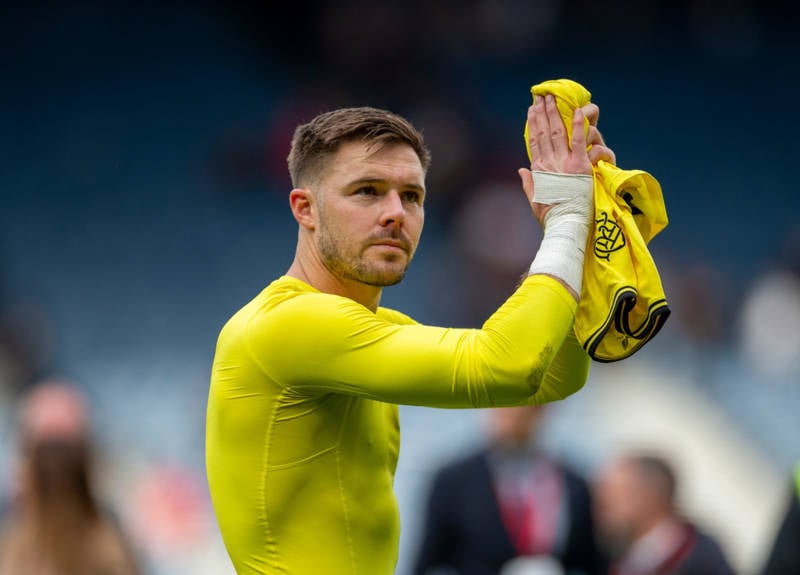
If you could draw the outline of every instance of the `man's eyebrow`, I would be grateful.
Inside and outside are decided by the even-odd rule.
[[[350,182],[347,187],[350,187],[358,185],[373,184],[386,184],[389,182],[387,180],[380,178],[363,178]],[[425,188],[419,184],[411,183],[405,183],[401,185],[403,188],[410,189],[417,191],[421,193],[425,193]]]

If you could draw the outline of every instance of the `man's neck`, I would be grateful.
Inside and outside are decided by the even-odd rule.
[[[636,534],[636,538],[639,539],[645,537],[649,534],[660,529],[664,529],[668,526],[671,526],[678,523],[675,517],[670,513],[666,512],[662,512],[649,518],[649,520],[640,523],[639,528]]]
[[[684,525],[678,518],[668,515],[664,515],[650,522],[639,531],[639,535],[629,549],[623,562],[637,572],[646,572],[653,571],[677,551],[686,538],[686,531]]]
[[[369,309],[374,313],[378,308],[383,288],[368,285],[352,280],[341,278],[333,274],[321,264],[310,263],[304,262],[301,257],[296,257],[286,274],[310,285],[321,292],[346,297],[353,300]]]

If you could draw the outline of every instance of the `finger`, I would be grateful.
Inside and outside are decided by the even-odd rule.
[[[586,148],[586,137],[584,131],[584,116],[582,108],[578,108],[573,112],[572,125],[572,140],[571,145],[573,152],[583,152]]]
[[[523,168],[518,169],[518,173],[521,179],[523,190],[529,202],[529,203],[533,203],[534,188],[534,184],[532,175],[530,170]]]
[[[595,103],[591,103],[584,105],[581,109],[584,115],[591,125],[593,126],[597,125],[599,118],[599,108]]]
[[[528,141],[527,143],[530,151],[531,163],[539,156],[538,146],[536,139],[536,130],[535,107],[536,106],[532,105],[528,108],[527,120],[528,130]]]
[[[609,148],[602,145],[594,145],[588,152],[589,159],[594,166],[601,160],[605,161],[613,165],[616,165],[616,160],[614,152]]]
[[[534,158],[534,162],[538,168],[543,169],[545,168],[554,169],[553,162],[553,148],[551,140],[549,120],[546,111],[544,98],[539,96],[534,103],[535,136],[539,153],[538,158]]]
[[[557,157],[565,157],[569,151],[565,126],[558,109],[554,95],[547,94],[545,102],[545,107],[550,130],[550,141],[554,152]]]
[[[602,135],[599,131],[595,126],[589,125],[588,130],[586,141],[588,146],[596,146],[594,145],[604,146],[605,144]]]

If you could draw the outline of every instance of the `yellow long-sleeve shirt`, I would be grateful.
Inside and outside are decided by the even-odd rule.
[[[556,401],[578,390],[586,381],[590,361],[571,333],[576,303],[559,283],[545,276],[530,276],[480,329],[452,329],[420,325],[401,313],[383,308],[374,313],[349,298],[321,293],[302,281],[285,276],[272,283],[228,321],[220,333],[212,370],[207,416],[206,456],[209,485],[222,536],[239,575],[284,573],[295,575],[389,575],[395,570],[399,537],[399,514],[392,487],[399,449],[399,424],[396,403],[442,407],[483,407]]]

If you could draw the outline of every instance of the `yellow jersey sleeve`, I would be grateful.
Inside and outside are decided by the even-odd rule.
[[[530,276],[518,289],[479,329],[455,329],[421,325],[397,312],[382,309],[376,314],[350,299],[314,291],[304,291],[273,306],[263,306],[247,320],[244,339],[252,359],[272,381],[295,394],[341,393],[390,403],[444,407],[483,407],[544,402],[562,398],[583,386],[588,369],[588,359],[579,347],[561,347],[571,332],[576,303],[559,283],[547,276]],[[555,358],[554,370],[547,373]]]

